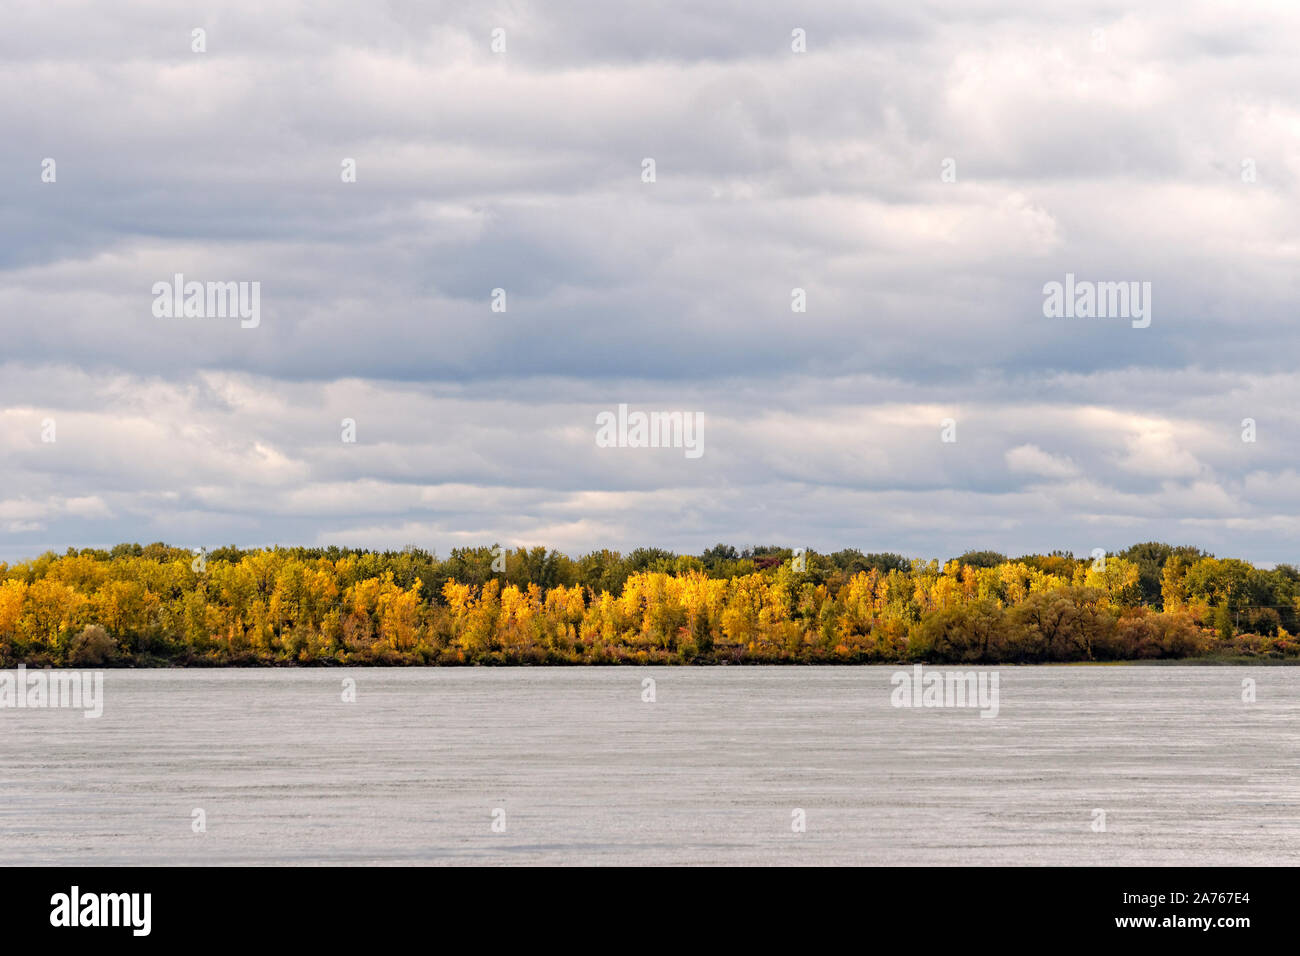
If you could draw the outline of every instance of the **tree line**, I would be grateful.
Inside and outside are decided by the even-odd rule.
[[[168,666],[382,664],[829,663],[951,662],[1014,663],[1172,659],[1210,656],[1275,660],[1300,657],[1300,573],[1290,564],[1267,569],[1193,548],[1150,542],[1093,558],[1062,551],[1011,558],[991,551],[970,552],[943,562],[849,549],[827,554],[776,547],[737,548],[720,544],[695,556],[644,547],[625,554],[604,549],[572,558],[551,549],[455,548],[445,560],[417,547],[384,552],[342,548],[222,548],[202,554],[160,543],[47,553],[31,561],[0,565],[0,664],[39,666]]]

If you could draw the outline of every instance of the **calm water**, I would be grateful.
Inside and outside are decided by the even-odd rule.
[[[64,710],[0,710],[0,863],[127,864],[617,864],[1295,864],[1300,862],[1300,668],[1158,667],[1001,668],[999,716],[985,720],[973,709],[895,709],[890,702],[892,668],[748,668],[108,671],[104,716],[96,721]],[[1257,681],[1257,703],[1242,703],[1242,678]],[[1092,832],[1093,808],[1106,810],[1106,833]],[[343,678],[356,680],[356,702],[341,701]],[[656,702],[641,701],[644,677],[655,678]],[[806,833],[791,832],[795,808],[806,813]],[[206,811],[206,833],[191,830],[196,807]],[[496,808],[504,810],[505,833],[491,829]]]

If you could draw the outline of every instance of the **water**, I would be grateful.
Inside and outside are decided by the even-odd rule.
[[[0,864],[1295,864],[1300,862],[1300,667],[1002,667],[999,715],[990,720],[969,709],[901,709],[890,705],[892,667],[171,670],[105,672],[105,715],[96,721],[67,710],[0,710]],[[1242,703],[1242,679],[1257,681],[1258,702]],[[343,679],[356,680],[356,703],[341,701]],[[644,677],[657,681],[655,703],[642,702]],[[806,833],[791,832],[794,809],[806,814]],[[206,833],[192,831],[193,810],[206,812]],[[1106,812],[1106,832],[1093,832],[1094,808]],[[491,829],[496,809],[504,810],[505,833]]]

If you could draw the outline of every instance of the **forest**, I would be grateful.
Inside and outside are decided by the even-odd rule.
[[[1028,663],[1185,659],[1283,661],[1300,658],[1300,571],[1286,564],[1268,570],[1189,547],[1148,542],[1102,556],[1077,557],[1064,551],[1010,558],[994,552],[972,552],[941,562],[852,549],[826,554],[775,547],[737,548],[721,544],[696,556],[643,547],[626,554],[602,549],[574,558],[549,549],[460,548],[444,559],[414,546],[397,551],[286,547],[241,550],[232,546],[201,554],[160,543],[74,550],[0,566],[0,666],[157,666],[878,663],[913,662]]]

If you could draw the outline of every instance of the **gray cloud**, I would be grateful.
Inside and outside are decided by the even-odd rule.
[[[1111,4],[966,4],[912,11],[895,5],[726,3],[625,8],[563,3],[279,7],[241,2],[213,13],[148,3],[18,11],[1,41],[0,310],[7,332],[0,390],[0,558],[121,540],[448,546],[493,540],[583,548],[772,541],[945,556],[972,547],[1091,550],[1158,536],[1272,562],[1296,557],[1296,323],[1300,107],[1293,54],[1298,18],[1289,9],[1155,3],[1139,14]],[[706,454],[594,447],[594,415],[619,403],[704,413]],[[263,322],[153,317],[151,286],[172,277],[261,282]],[[1151,282],[1154,321],[1044,318],[1042,286],[1070,272],[1086,280]],[[190,29],[208,29],[208,53],[190,53]],[[958,443],[938,441],[944,417],[958,420]],[[807,30],[809,53],[790,52],[792,28]],[[338,440],[346,417],[358,420],[358,444]],[[507,29],[508,53],[488,49],[495,26]],[[806,289],[808,312],[791,313],[791,288]],[[44,157],[58,161],[57,183],[39,181]],[[356,158],[358,182],[339,181],[343,158]],[[1258,442],[1239,440],[1244,417],[1258,421]],[[642,158],[656,159],[657,182],[640,182]],[[507,289],[508,312],[488,308],[495,287]],[[57,422],[58,442],[40,441],[45,418]],[[941,181],[941,163],[952,158],[957,182]]]

